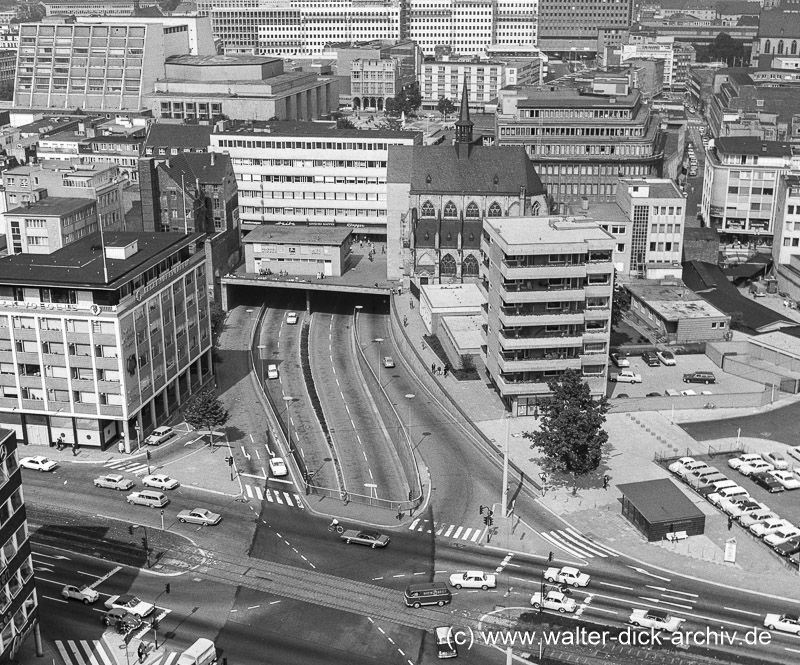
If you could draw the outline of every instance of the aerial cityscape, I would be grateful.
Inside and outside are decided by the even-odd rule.
[[[0,0],[0,665],[428,665],[445,658],[473,664],[796,665],[800,656],[800,0]]]

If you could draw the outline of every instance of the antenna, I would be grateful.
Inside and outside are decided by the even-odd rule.
[[[104,275],[104,281],[108,284],[108,274],[106,258],[105,252],[104,239],[102,220],[98,214],[98,223],[100,231],[100,236],[101,244],[100,246],[102,254],[103,269]]]

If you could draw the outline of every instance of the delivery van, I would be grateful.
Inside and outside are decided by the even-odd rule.
[[[181,654],[178,659],[175,665],[210,665],[216,662],[217,658],[215,645],[213,641],[204,638],[200,638]]]

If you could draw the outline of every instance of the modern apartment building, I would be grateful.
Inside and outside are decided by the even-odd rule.
[[[95,200],[84,198],[48,197],[30,203],[8,210],[4,214],[7,231],[8,249],[9,254],[49,254],[75,241],[98,231],[96,205]]]
[[[388,150],[390,145],[420,145],[422,140],[421,133],[383,130],[338,129],[329,124],[282,122],[258,123],[225,123],[218,125],[211,137],[210,151],[230,154],[238,186],[239,208],[242,230],[247,232],[262,224],[346,227],[359,234],[371,234],[378,240],[385,237],[387,220],[387,172]]]
[[[694,63],[696,55],[695,50],[691,45],[675,42],[674,37],[656,37],[655,40],[643,43],[625,44],[621,45],[621,61],[625,62],[634,59],[645,58],[649,59],[660,60],[664,62],[664,73],[663,86],[671,91],[687,89],[688,73],[689,66]]]
[[[214,53],[213,40],[200,38],[204,31],[197,29],[197,23],[208,20],[195,17],[163,18],[163,20],[104,17],[100,18],[86,17],[82,23],[71,23],[64,19],[52,19],[48,22],[24,24],[20,27],[20,43],[14,101],[15,108],[120,111],[138,111],[144,108],[143,97],[153,90],[155,81],[165,76],[165,59],[170,56],[186,54],[209,55]]]
[[[104,448],[121,440],[127,447],[167,419],[187,397],[212,379],[209,301],[206,286],[204,252],[197,251],[198,236],[169,233],[94,233],[46,254],[16,254],[0,258],[0,425],[14,431],[18,441],[46,448],[59,438],[85,446]]]
[[[17,652],[28,635],[33,631],[37,644],[37,653],[41,648],[41,639],[39,623],[39,606],[34,574],[20,469],[17,442],[13,431],[6,428],[0,430],[0,505],[2,509],[0,525],[0,561],[3,571],[0,581],[0,601],[4,610],[0,622],[0,661],[7,662],[17,660]]]
[[[554,202],[578,202],[584,197],[589,200],[610,202],[614,200],[618,179],[622,177],[661,177],[666,136],[659,126],[658,116],[644,103],[638,90],[629,91],[626,84],[616,89],[623,94],[600,94],[574,88],[536,87],[500,90],[496,120],[496,139],[499,145],[523,145]],[[595,90],[602,84],[595,78]]]
[[[486,298],[483,354],[488,376],[514,415],[532,415],[539,399],[550,394],[547,382],[569,369],[579,370],[586,379],[592,394],[598,397],[605,394],[607,359],[609,349],[611,309],[614,281],[613,251],[615,240],[594,221],[567,217],[522,217],[484,220],[481,248],[484,257],[479,285]]]
[[[779,290],[788,292],[795,299],[800,298],[800,175],[784,175],[778,181],[777,206],[780,223],[776,224],[775,237],[773,245],[773,257]]]
[[[763,141],[756,137],[719,137],[706,151],[706,160],[703,185],[702,214],[708,225],[718,230],[722,243],[737,242],[747,244],[751,242],[768,247],[772,247],[773,237],[781,221],[776,198],[779,180],[783,175],[800,173],[800,159],[794,155],[791,145],[785,142]]]
[[[539,0],[539,48],[549,53],[562,53],[566,56],[578,49],[596,50],[598,34],[602,31],[619,31],[627,29],[631,23],[631,10],[633,4],[631,0],[559,0]]]

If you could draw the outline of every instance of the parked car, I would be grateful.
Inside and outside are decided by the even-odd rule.
[[[165,474],[152,474],[145,477],[142,481],[144,486],[165,490],[171,490],[179,487],[179,482],[175,479]]]
[[[789,490],[800,489],[800,479],[796,478],[792,473],[786,470],[778,470],[768,473],[772,478],[783,486],[784,489]]]
[[[759,509],[763,505],[756,502],[750,497],[736,497],[729,500],[722,500],[719,505],[720,509],[725,513],[734,518],[738,517],[743,511]]]
[[[201,508],[197,508],[190,510],[183,510],[178,513],[178,520],[182,523],[187,523],[187,522],[206,526],[218,524],[221,520],[221,515],[214,513],[207,509]]]
[[[79,600],[88,605],[97,601],[99,597],[99,593],[94,589],[86,585],[79,587],[72,585],[65,585],[60,593],[64,599],[74,599]]]
[[[682,457],[677,460],[669,465],[668,468],[670,472],[677,474],[683,470],[684,470],[687,464],[698,463],[693,457],[687,456],[686,457]]]
[[[772,518],[752,525],[749,529],[752,534],[758,537],[762,538],[775,532],[782,528],[791,527],[791,523],[784,519],[776,518]]]
[[[788,557],[800,552],[800,536],[795,536],[774,546],[773,548],[775,552],[784,557]]]
[[[546,593],[543,600],[541,592],[536,591],[532,596],[530,603],[534,608],[538,609],[542,608],[557,611],[561,613],[574,613],[577,608],[577,604],[575,600],[558,591],[550,591]]]
[[[747,514],[767,510],[768,512],[768,508],[765,504],[756,502],[752,500],[749,500],[732,505],[728,514],[733,518],[739,520],[742,516]]]
[[[663,610],[657,609],[634,609],[628,621],[635,626],[650,628],[657,631],[662,631],[675,632],[679,630],[680,626],[684,619],[671,616],[670,614]]]
[[[691,373],[687,373],[683,375],[683,381],[687,383],[699,383],[712,384],[716,382],[715,376],[712,372],[702,371],[696,371]]]
[[[142,620],[139,616],[132,614],[121,608],[115,608],[103,614],[100,620],[107,626],[114,626],[121,633],[125,633],[131,630],[135,630],[142,625]]]
[[[55,461],[50,460],[46,457],[42,456],[33,456],[31,457],[24,457],[20,460],[19,465],[24,468],[32,470],[37,470],[41,472],[50,472],[55,470],[58,465]]]
[[[349,544],[352,543],[366,545],[373,548],[386,547],[390,541],[389,537],[377,531],[369,530],[357,531],[359,530],[346,530],[341,536],[342,540]]]
[[[385,356],[383,359],[383,364],[384,368],[393,368],[395,367],[395,363],[392,357],[390,356]]]
[[[152,508],[163,508],[169,503],[169,499],[164,495],[162,493],[149,490],[143,490],[145,491],[133,492],[126,497],[127,502],[132,505],[141,505]]]
[[[634,384],[637,383],[642,383],[642,379],[641,375],[630,370],[623,370],[618,373],[611,373],[608,379],[612,382],[625,382]]]
[[[704,461],[694,461],[685,465],[682,470],[678,471],[677,475],[688,482],[691,477],[698,477],[704,474],[705,471],[711,468]]]
[[[774,614],[767,614],[764,620],[764,627],[770,630],[775,630],[800,635],[800,615],[787,613],[782,615]]]
[[[155,609],[154,605],[143,601],[134,595],[126,594],[124,595],[112,595],[103,605],[108,609],[121,609],[141,617],[149,616]]]
[[[611,352],[610,357],[614,365],[619,368],[626,368],[630,367],[630,363],[625,352],[617,352],[612,354]]]
[[[660,361],[662,363],[667,366],[674,366],[677,364],[676,359],[674,355],[671,351],[665,350],[660,350],[656,352],[657,357]]]
[[[800,461],[800,445],[789,448],[789,454],[796,459]]]
[[[270,472],[273,477],[282,477],[288,475],[288,470],[286,466],[285,461],[280,457],[273,457],[269,459],[268,465],[269,463]]]
[[[728,466],[733,469],[737,470],[744,464],[748,464],[755,461],[764,461],[759,454],[754,454],[743,454],[737,457],[728,460]]]
[[[95,487],[112,489],[120,491],[127,490],[134,486],[134,482],[118,474],[108,474],[94,479],[93,484],[94,482]]]
[[[787,470],[789,465],[787,460],[781,453],[777,452],[770,452],[763,455],[763,460],[772,465],[774,469],[779,470]]]
[[[175,436],[175,432],[172,427],[163,426],[155,429],[145,440],[145,444],[155,446],[161,445],[164,442]]]
[[[754,461],[743,464],[737,469],[740,474],[747,476],[752,476],[763,473],[768,472],[773,470],[772,465],[762,460],[756,460]]]
[[[658,357],[655,352],[650,351],[646,351],[641,354],[642,359],[646,364],[651,367],[655,367],[660,366],[660,362]]]
[[[767,509],[764,509],[744,514],[739,517],[739,523],[744,527],[749,529],[749,527],[757,523],[763,522],[772,519],[779,519],[778,515]]]
[[[279,372],[276,364],[269,364],[267,367],[267,375],[268,379],[279,379]]]
[[[772,533],[765,536],[764,539],[765,544],[774,547],[792,538],[800,535],[800,529],[793,526],[789,526],[777,530]]]
[[[493,574],[485,573],[481,571],[467,571],[463,573],[455,573],[449,576],[449,584],[457,589],[466,588],[477,588],[485,590],[496,587],[496,576]]]
[[[298,316],[297,312],[289,312],[286,317],[286,323],[289,325],[293,325],[297,324],[298,320]]]

